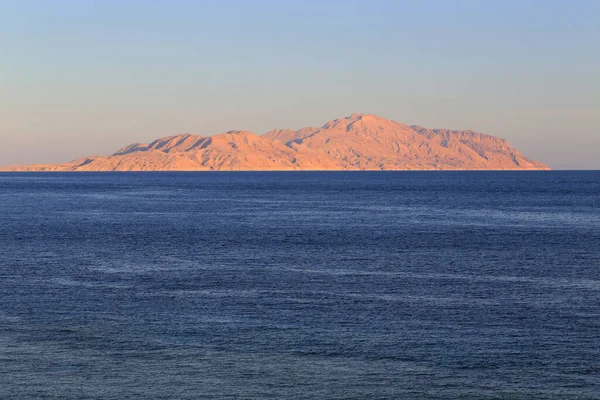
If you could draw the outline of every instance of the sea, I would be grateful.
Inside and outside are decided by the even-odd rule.
[[[600,399],[600,171],[518,172],[304,172],[0,173],[0,399],[524,399]]]

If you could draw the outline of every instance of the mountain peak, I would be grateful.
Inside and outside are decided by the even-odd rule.
[[[359,113],[355,113],[346,118],[353,120],[374,121],[390,121],[388,120],[375,114]]]
[[[321,129],[343,128],[347,127],[349,125],[362,119],[366,115],[359,113],[355,113],[345,117],[331,120],[321,127],[323,128]]]
[[[321,129],[337,129],[356,132],[363,130],[382,130],[411,129],[408,125],[401,124],[397,122],[373,114],[355,113],[349,116],[329,121]]]
[[[502,139],[468,130],[428,129],[416,125],[410,126],[372,114],[355,113],[346,117],[332,120],[319,128],[306,127],[296,131],[285,129],[271,131],[261,136],[242,130],[234,130],[207,137],[187,133],[158,139],[148,143],[137,143],[124,147],[112,155],[103,157],[87,157],[63,164],[7,167],[3,170],[16,171],[132,171],[203,170],[439,170],[525,170],[548,169],[546,165],[527,158]]]

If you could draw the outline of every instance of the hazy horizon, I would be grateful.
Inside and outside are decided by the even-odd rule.
[[[525,155],[548,164],[552,169],[600,169],[600,53],[600,28],[596,21],[600,3],[589,1],[508,1],[494,4],[472,1],[450,2],[339,1],[319,2],[235,1],[224,2],[108,1],[97,4],[90,1],[5,2],[0,7],[2,63],[0,67],[0,165],[63,162],[84,156],[110,154],[125,145],[183,133],[211,135],[239,128],[261,134],[275,128],[298,129],[307,126],[321,126],[329,120],[360,112],[430,128],[469,129],[504,138]]]

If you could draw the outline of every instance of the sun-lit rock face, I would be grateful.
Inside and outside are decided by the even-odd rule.
[[[354,114],[348,117],[330,121],[320,128],[304,128],[297,131],[287,130],[274,130],[260,136],[244,131],[233,131],[208,137],[187,134],[160,138],[148,144],[136,143],[125,147],[110,156],[92,156],[61,164],[46,164],[4,167],[3,171],[178,171],[243,170],[542,170],[549,169],[545,164],[528,159],[502,139],[468,130],[458,131],[410,126],[369,114]]]
[[[343,169],[392,170],[429,170],[433,169],[466,170],[547,169],[547,165],[528,159],[514,149],[503,139],[470,131],[432,130],[416,126],[410,126],[373,115],[363,114],[354,114],[345,118],[332,120],[319,129],[305,128],[295,132],[287,130],[269,132],[263,136],[300,149],[304,147],[323,153],[334,160]]]

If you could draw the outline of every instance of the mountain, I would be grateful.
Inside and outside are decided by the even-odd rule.
[[[273,130],[261,136],[245,131],[234,131],[207,137],[189,134],[165,137],[147,144],[137,143],[125,147],[110,156],[91,156],[60,164],[43,164],[5,167],[0,169],[4,171],[179,171],[244,170],[543,170],[550,169],[544,164],[527,158],[510,146],[506,140],[468,130],[429,129],[414,125],[410,126],[369,114],[354,114],[348,117],[332,120],[320,128],[305,128],[298,130]]]

